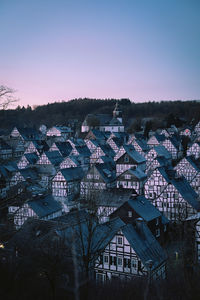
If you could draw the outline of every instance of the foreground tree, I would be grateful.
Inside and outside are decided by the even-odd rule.
[[[3,85],[0,85],[0,109],[5,109],[11,104],[18,101],[14,96],[15,90],[13,90],[13,89]]]

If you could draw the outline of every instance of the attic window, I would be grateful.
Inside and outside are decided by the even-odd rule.
[[[127,155],[125,155],[124,160],[124,162],[129,162],[129,156]]]
[[[46,206],[48,205],[48,202],[43,202],[43,205]]]
[[[123,240],[121,236],[118,236],[117,239],[117,245],[123,245]]]
[[[128,217],[131,218],[132,216],[132,211],[128,211]]]

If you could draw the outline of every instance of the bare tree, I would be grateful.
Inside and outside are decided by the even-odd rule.
[[[13,95],[16,91],[13,89],[3,85],[0,85],[0,109],[6,109],[9,105],[18,101],[18,99],[16,99]]]

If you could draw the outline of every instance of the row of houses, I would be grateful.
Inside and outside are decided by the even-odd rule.
[[[169,221],[178,223],[193,219],[196,219],[196,227],[197,245],[199,245],[199,214],[200,210],[199,189],[199,151],[197,147],[200,132],[196,126],[194,135],[195,139],[188,147],[185,158],[183,155],[183,146],[181,142],[181,137],[176,130],[164,130],[153,135],[146,141],[143,136],[136,134],[128,134],[122,130],[105,130],[89,129],[84,131],[84,136],[77,138],[68,135],[64,129],[62,135],[57,127],[50,130],[44,139],[44,135],[36,135],[30,130],[28,138],[24,138],[26,134],[15,128],[4,143],[12,143],[12,151],[21,147],[21,152],[16,150],[17,155],[9,161],[5,161],[0,168],[0,192],[2,203],[7,204],[9,217],[13,220],[16,229],[20,230],[26,225],[29,218],[49,222],[70,215],[72,210],[87,209],[88,213],[95,212],[98,218],[99,237],[103,235],[100,248],[94,247],[96,253],[92,268],[98,281],[117,277],[146,276],[148,271],[147,262],[152,261],[151,273],[154,278],[166,277],[166,255],[162,247],[167,237]],[[113,117],[122,123],[118,106],[116,106]],[[183,131],[182,135],[189,133]]]

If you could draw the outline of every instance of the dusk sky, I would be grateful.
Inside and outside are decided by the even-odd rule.
[[[81,97],[98,98],[129,98],[135,102],[186,99],[200,99],[200,0],[91,0],[0,0],[0,85],[6,85],[17,90],[16,95],[20,100],[18,105],[35,105]]]

